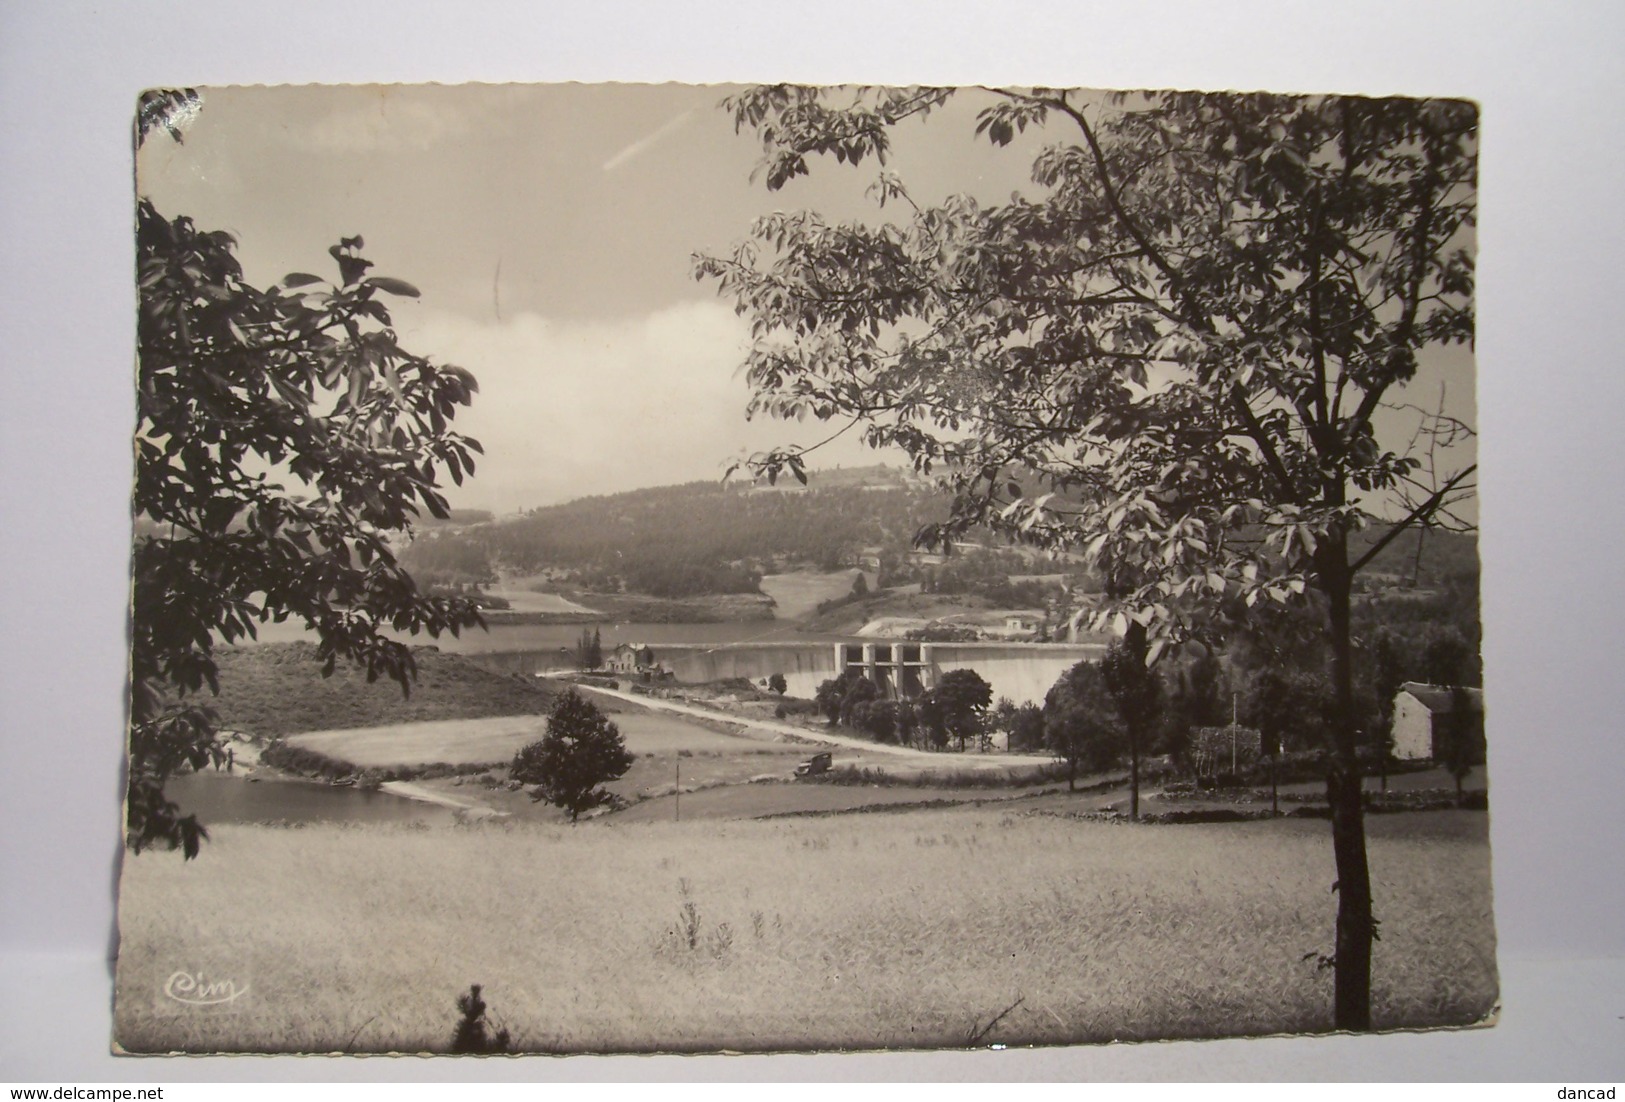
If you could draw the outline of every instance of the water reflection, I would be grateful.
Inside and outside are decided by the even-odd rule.
[[[196,813],[203,823],[243,823],[277,821],[306,822],[400,823],[420,822],[430,825],[450,824],[456,818],[452,809],[379,791],[371,792],[296,779],[249,782],[243,776],[207,771],[171,779],[165,786],[166,797],[178,803],[184,813]]]

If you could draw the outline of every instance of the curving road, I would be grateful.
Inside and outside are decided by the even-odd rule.
[[[729,723],[771,734],[868,753],[889,755],[940,768],[946,766],[976,769],[997,769],[1012,766],[1037,766],[1054,764],[1054,756],[1039,754],[1009,753],[990,754],[926,751],[884,744],[772,720],[758,719],[684,703],[578,683],[575,688],[604,695],[647,708]]]

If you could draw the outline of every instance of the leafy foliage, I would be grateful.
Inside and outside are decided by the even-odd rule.
[[[576,656],[578,669],[582,671],[593,671],[603,667],[604,662],[600,630],[595,627],[590,632],[584,628],[577,642]]]
[[[581,813],[612,801],[612,794],[598,786],[623,776],[635,760],[626,749],[619,729],[598,708],[572,689],[559,696],[549,714],[546,737],[522,748],[515,756],[509,772],[513,779],[536,786],[533,796],[567,811],[574,823]]]
[[[1475,764],[1482,763],[1484,752],[1484,719],[1482,710],[1475,706],[1467,689],[1456,684],[1450,688],[1451,712],[1444,718],[1443,763],[1455,782],[1457,805],[1465,806],[1463,784]]]
[[[1123,735],[1115,704],[1110,696],[1098,663],[1084,661],[1077,664],[1063,674],[1046,696],[1043,710],[1045,743],[1049,750],[1068,767],[1069,787],[1074,787],[1079,768],[1092,772],[1106,769],[1116,764],[1121,754]]]
[[[1354,576],[1410,527],[1463,524],[1453,507],[1472,491],[1473,465],[1440,472],[1434,442],[1470,438],[1468,425],[1425,411],[1409,447],[1377,439],[1378,411],[1394,408],[1424,349],[1472,340],[1477,110],[1468,102],[1192,93],[1089,94],[991,88],[977,130],[998,147],[1035,128],[1058,136],[1033,159],[1031,192],[991,206],[962,195],[922,206],[898,177],[881,172],[870,194],[899,217],[835,224],[813,211],[763,216],[730,256],[697,256],[694,268],[751,319],[753,340],[745,365],[755,414],[861,423],[868,443],[900,447],[954,492],[953,514],[929,535],[942,540],[981,525],[1040,546],[1081,548],[1111,595],[1096,622],[1142,633],[1146,663],[1186,638],[1217,639],[1261,606],[1298,604],[1317,591],[1336,707],[1330,787],[1339,882],[1336,1018],[1342,1028],[1369,1028],[1372,915],[1356,757],[1349,599]],[[832,153],[840,163],[885,162],[895,121],[931,111],[954,93],[940,89],[815,89],[777,86],[751,88],[725,101],[738,127],[756,131],[770,190],[807,171],[807,158]],[[1350,545],[1375,511],[1398,509],[1402,520],[1362,551]],[[781,447],[754,458],[759,471],[800,470],[803,450]]]
[[[1045,748],[1045,725],[1043,707],[1029,702],[1018,706],[1009,697],[1000,697],[989,716],[989,725],[1006,733],[1009,751],[1037,751]]]
[[[138,418],[135,447],[129,838],[136,850],[160,841],[194,856],[205,833],[197,820],[163,797],[164,780],[181,768],[200,768],[219,755],[214,713],[196,701],[203,687],[219,691],[214,643],[254,637],[257,623],[294,618],[317,632],[324,673],[344,658],[407,689],[415,670],[412,651],[385,631],[441,633],[481,623],[470,602],[421,593],[389,549],[388,534],[408,530],[420,507],[438,516],[448,512],[437,482],[443,472],[458,482],[473,472],[478,443],[449,430],[450,421],[477,389],[473,377],[460,368],[435,365],[398,347],[384,297],[418,293],[403,281],[369,275],[360,237],[346,238],[330,251],[340,274],[335,282],[299,272],[264,291],[245,283],[228,234],[200,231],[188,218],[165,219],[144,199],[137,210],[138,341]]]
[[[1243,697],[1243,720],[1259,730],[1264,752],[1269,755],[1323,747],[1331,706],[1330,688],[1323,673],[1269,666],[1253,672],[1248,680]]]
[[[457,538],[450,530],[419,535],[400,555],[400,563],[421,587],[441,586],[454,587],[481,587],[495,584],[498,579],[486,547],[475,541]]]
[[[967,738],[980,738],[986,731],[986,713],[993,700],[991,685],[973,669],[955,669],[945,673],[928,693],[940,711],[940,721],[949,736],[957,739],[960,750],[964,750]]]
[[[848,726],[862,726],[855,720],[855,714],[858,709],[880,699],[882,694],[878,686],[866,676],[859,675],[850,681],[841,700],[839,717],[842,724]]]
[[[698,257],[696,267],[752,318],[756,340],[746,361],[755,411],[778,416],[861,417],[870,442],[905,448],[922,469],[942,468],[957,500],[942,534],[983,524],[1034,542],[1085,547],[1108,574],[1136,579],[1116,609],[1146,625],[1154,658],[1167,642],[1205,630],[1226,599],[1287,601],[1305,592],[1328,537],[1338,544],[1367,523],[1366,504],[1409,489],[1416,460],[1378,447],[1371,421],[1387,393],[1413,377],[1420,347],[1470,339],[1475,111],[1464,103],[1160,94],[1093,108],[1073,93],[1000,91],[982,119],[995,142],[1024,127],[1058,121],[1078,143],[1048,146],[1032,167],[1042,198],[987,208],[964,196],[923,209],[889,176],[880,196],[903,200],[913,217],[900,223],[830,225],[814,212],[766,215],[732,257]],[[824,120],[831,132],[814,136],[813,91],[752,89],[727,102],[742,126],[756,121],[771,164],[836,145],[850,161],[887,149],[870,125],[889,111]],[[1467,487],[1462,473],[1425,511],[1431,516]],[[763,470],[782,466],[792,449],[758,457]],[[1088,504],[1058,508],[1066,492]]]
[[[856,471],[814,472],[807,491],[773,492],[732,483],[700,482],[590,497],[534,510],[525,516],[447,535],[452,542],[478,545],[489,558],[522,573],[551,569],[569,574],[582,588],[677,598],[707,593],[756,593],[761,574],[774,564],[805,563],[832,570],[850,565],[860,547],[877,546],[906,551],[919,527],[943,519],[943,502],[925,490],[904,485],[898,472],[867,468]]]

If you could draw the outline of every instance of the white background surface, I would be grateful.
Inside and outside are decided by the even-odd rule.
[[[1622,355],[1619,347],[1625,146],[1617,112],[1625,97],[1625,15],[1605,4],[1231,3],[800,3],[540,6],[492,3],[0,4],[0,624],[0,1081],[397,1078],[1236,1078],[1617,1080],[1625,1076],[1625,902],[1620,600]],[[114,1059],[106,1055],[119,809],[133,357],[131,118],[141,88],[199,84],[570,79],[864,81],[1331,91],[1469,96],[1483,105],[1479,368],[1486,678],[1494,801],[1492,840],[1505,1013],[1496,1029],[1455,1034],[1189,1043],[1003,1053],[488,1062]]]

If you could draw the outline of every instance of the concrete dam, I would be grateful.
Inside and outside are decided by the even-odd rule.
[[[741,677],[757,683],[776,673],[784,675],[788,695],[811,700],[821,683],[848,669],[859,669],[889,696],[912,696],[935,685],[942,675],[954,669],[972,669],[990,683],[995,700],[1006,696],[1016,703],[1042,703],[1048,691],[1065,671],[1080,661],[1098,661],[1106,651],[1101,644],[969,643],[856,640],[845,642],[764,642],[725,644],[666,644],[652,648],[655,662],[682,683],[700,683]],[[553,650],[472,654],[468,658],[500,671],[528,675],[559,669],[569,658]]]

